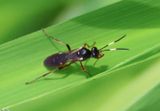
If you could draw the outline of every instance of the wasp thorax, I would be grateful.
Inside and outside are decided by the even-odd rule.
[[[82,60],[84,60],[91,57],[91,51],[90,50],[86,48],[83,48],[78,51],[78,56],[82,58],[84,59]]]

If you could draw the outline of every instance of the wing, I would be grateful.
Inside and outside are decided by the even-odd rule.
[[[57,53],[55,54],[54,54],[48,57],[44,60],[44,65],[48,67],[59,67],[61,65],[65,64],[67,62],[67,58],[66,57],[67,53]]]

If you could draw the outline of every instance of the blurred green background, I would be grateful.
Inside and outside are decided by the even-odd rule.
[[[44,28],[53,24],[61,23],[72,18],[88,12],[102,7],[113,3],[118,1],[120,0],[108,0],[110,1],[104,0],[33,0],[5,0],[1,0],[0,3],[0,44],[14,39],[21,36],[35,31]]]

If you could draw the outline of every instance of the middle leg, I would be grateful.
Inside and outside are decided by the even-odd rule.
[[[82,46],[84,47],[91,48],[95,46],[96,42],[92,42],[94,43],[91,45],[90,45],[86,43]]]

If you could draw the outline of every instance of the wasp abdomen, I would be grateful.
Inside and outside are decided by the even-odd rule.
[[[59,53],[52,55],[46,58],[44,62],[44,65],[48,67],[59,67],[61,65],[65,64],[67,61],[66,54],[64,53]]]

